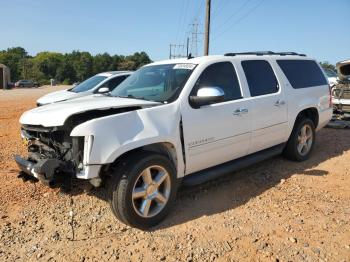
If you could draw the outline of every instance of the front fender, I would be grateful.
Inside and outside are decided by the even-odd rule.
[[[177,153],[178,165],[177,170],[183,170],[183,162],[179,127],[180,117],[179,108],[175,102],[171,104],[158,106],[150,108],[142,109],[110,116],[90,120],[75,127],[71,132],[71,136],[85,136],[92,135],[94,140],[89,159],[89,164],[105,164],[112,163],[121,155],[133,149],[139,148],[146,145],[157,143],[166,142],[170,143],[174,146]]]

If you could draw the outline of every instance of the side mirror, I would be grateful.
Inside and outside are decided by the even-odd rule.
[[[189,100],[192,107],[196,108],[200,108],[202,106],[208,105],[210,104],[224,101],[225,92],[220,88],[218,87],[204,87],[199,89],[196,96],[190,96]]]
[[[106,93],[110,92],[109,88],[107,87],[102,87],[98,89],[98,93]]]

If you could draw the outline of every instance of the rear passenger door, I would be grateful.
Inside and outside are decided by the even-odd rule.
[[[249,153],[253,153],[279,144],[285,142],[287,131],[287,102],[284,91],[281,87],[281,85],[270,63],[266,60],[247,60],[241,62],[242,67],[247,81],[252,101],[252,139]]]

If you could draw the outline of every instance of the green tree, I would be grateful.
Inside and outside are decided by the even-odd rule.
[[[134,61],[130,60],[124,60],[120,62],[118,66],[118,70],[134,70],[136,68],[135,63]]]
[[[77,80],[82,81],[92,76],[93,74],[93,58],[90,53],[87,52],[73,51],[71,57],[73,66],[76,73],[77,79]]]
[[[325,61],[324,62],[320,62],[321,67],[326,70],[336,71],[336,67],[332,64],[328,63],[330,62]]]
[[[49,83],[50,78],[54,78],[61,82],[70,83],[77,81],[82,81],[90,77],[94,74],[106,71],[125,70],[135,70],[144,65],[152,62],[148,55],[144,52],[137,52],[130,56],[116,55],[111,56],[107,53],[98,54],[94,57],[88,52],[74,51],[70,53],[63,54],[55,52],[39,52],[36,56],[32,57],[28,55],[24,48],[20,47],[15,47],[0,51],[0,63],[7,65],[10,69],[13,81],[16,81],[20,79],[29,79],[37,81],[42,84]]]
[[[24,64],[20,67],[24,69],[21,72],[21,78],[24,79],[31,79],[36,81],[40,84],[46,84],[49,82],[47,78],[45,77],[44,73],[42,73],[37,62],[34,58],[28,58],[24,60],[22,60],[22,64]]]
[[[34,59],[38,66],[40,71],[47,77],[47,79],[55,78],[56,76],[57,71],[58,67],[62,64],[64,56],[62,54],[53,52],[41,52],[36,55]]]
[[[62,82],[66,84],[70,84],[76,81],[77,81],[76,71],[75,70],[71,62],[68,58],[68,55],[65,55],[65,57],[63,61],[57,69],[56,74],[56,79],[60,82]]]
[[[124,57],[119,55],[116,55],[112,56],[112,61],[109,68],[110,71],[115,71],[120,70],[119,66],[120,64],[124,59]]]
[[[97,54],[93,59],[93,73],[95,74],[103,72],[112,70],[111,67],[111,66],[113,63],[113,59],[108,53],[105,53],[101,54]]]
[[[130,68],[130,70],[135,70],[143,66],[144,65],[151,63],[152,61],[149,57],[145,52],[137,52],[130,56],[127,56],[126,59],[128,61],[132,61],[134,64],[133,68]]]
[[[11,72],[11,76],[12,80],[17,80],[20,78],[22,69],[21,64],[22,60],[26,59],[27,57],[27,53],[24,48],[20,47],[16,47],[12,48],[8,48],[7,50],[0,51],[0,64],[4,64],[10,68]]]

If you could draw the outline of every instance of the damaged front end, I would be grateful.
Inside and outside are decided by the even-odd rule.
[[[338,76],[339,80],[332,90],[332,94],[333,98],[332,100],[335,113],[343,115],[348,116],[350,117],[350,60],[346,60],[348,61],[344,61],[337,63],[336,67],[337,67]]]
[[[72,178],[81,171],[83,159],[84,145],[84,137],[70,137],[68,132],[62,127],[48,127],[23,125],[21,129],[21,136],[28,149],[28,156],[26,159],[19,156],[15,156],[15,160],[20,170],[19,177],[26,181],[30,181],[35,182],[40,181],[52,187],[59,184],[66,188],[70,188]]]

